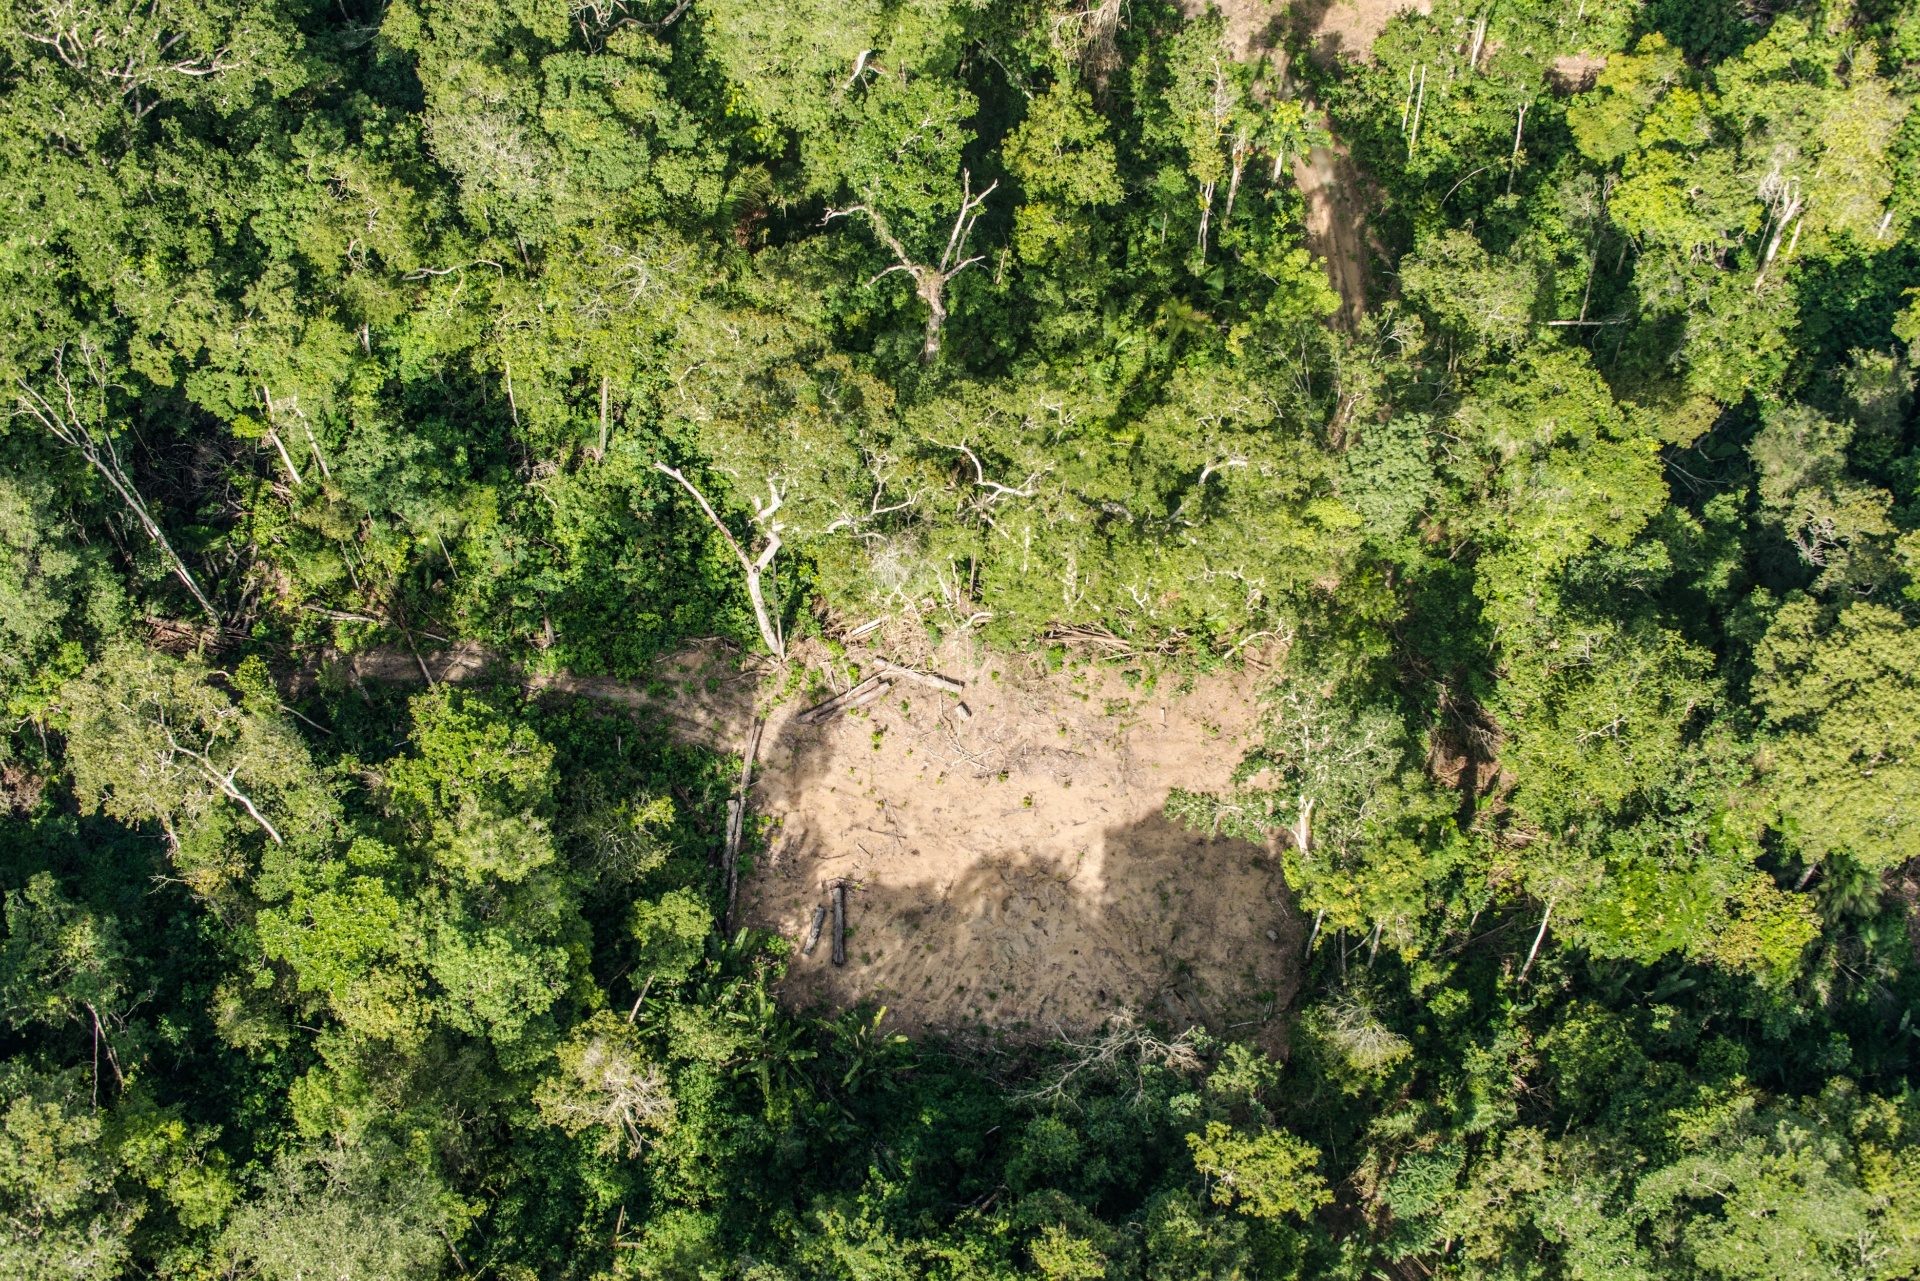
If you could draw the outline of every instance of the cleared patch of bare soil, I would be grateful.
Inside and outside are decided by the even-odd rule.
[[[1584,92],[1592,88],[1608,62],[1605,57],[1587,54],[1565,55],[1555,59],[1549,70],[1549,79],[1556,93],[1563,95]]]
[[[1161,816],[1171,788],[1221,788],[1243,751],[1257,677],[1247,672],[1200,677],[1185,694],[1131,685],[1111,667],[1049,673],[1037,660],[1009,660],[953,644],[932,658],[942,672],[968,683],[959,697],[898,682],[881,701],[817,727],[802,725],[784,708],[769,723],[753,808],[777,821],[768,852],[742,889],[741,917],[800,942],[836,879],[850,886],[846,965],[835,967],[826,934],[811,957],[796,954],[783,994],[795,1004],[883,1003],[907,1029],[985,1027],[1036,1036],[1093,1029],[1122,1008],[1179,1026],[1202,1023],[1252,1036],[1292,997],[1303,939],[1276,861],[1256,845],[1188,832]]]
[[[1340,55],[1359,60],[1368,57],[1374,42],[1394,15],[1409,10],[1425,14],[1431,12],[1431,0],[1180,0],[1187,17],[1198,17],[1213,8],[1223,19],[1225,41],[1234,58],[1241,60],[1278,48],[1287,32],[1299,33],[1316,57],[1329,60]]]
[[[1431,0],[1342,0],[1336,4],[1323,0],[1297,0],[1291,7],[1292,19],[1301,23],[1317,58],[1331,59],[1338,56],[1359,60],[1370,56],[1373,44],[1391,18],[1400,13],[1411,11],[1425,15],[1431,13]]]

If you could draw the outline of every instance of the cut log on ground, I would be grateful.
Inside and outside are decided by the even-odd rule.
[[[833,909],[833,930],[831,959],[834,966],[844,966],[846,962],[845,937],[846,929],[846,909],[847,885],[843,879],[834,881],[830,887]]]
[[[743,766],[736,797],[729,802],[724,863],[727,881],[727,927],[731,929],[737,890],[738,855],[742,836],[746,806],[764,723],[763,718],[755,717],[750,724],[743,754]]]
[[[803,956],[811,956],[817,947],[828,908],[823,905],[816,905],[813,910],[810,926],[801,950]]]
[[[864,680],[845,692],[797,714],[794,719],[803,724],[819,724],[835,716],[884,696],[893,686],[883,676],[875,675]]]
[[[926,673],[885,662],[882,666],[882,674],[905,680],[930,688],[950,693],[958,694],[963,692],[965,688],[964,682],[936,673]]]

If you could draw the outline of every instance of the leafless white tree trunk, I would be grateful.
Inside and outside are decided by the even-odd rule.
[[[138,520],[146,533],[171,560],[175,573],[216,626],[221,619],[181,557],[176,552],[135,487],[119,459],[112,431],[102,428],[98,432],[82,413],[79,401],[65,367],[66,347],[63,343],[54,354],[54,379],[62,401],[56,405],[23,380],[19,380],[18,413],[34,418],[57,439],[77,451],[102,476]],[[79,352],[97,391],[104,394],[105,376],[90,348],[83,345]]]
[[[276,845],[285,844],[278,831],[234,781],[238,771],[238,766],[222,774],[205,753],[189,748],[179,742],[170,730],[166,730],[166,737],[170,748],[175,752],[193,761],[200,769],[205,778],[224,795],[241,805],[256,822],[272,839]]]
[[[987,197],[997,188],[997,181],[977,195],[971,191],[970,172],[963,170],[963,200],[937,267],[916,264],[878,211],[866,204],[828,211],[822,223],[857,213],[865,214],[876,234],[898,259],[898,264],[877,274],[868,283],[869,287],[896,271],[904,271],[915,281],[916,293],[929,308],[921,357],[922,363],[931,363],[940,351],[941,331],[948,314],[943,295],[948,283],[967,267],[982,260],[985,255],[961,256]]]
[[[761,578],[783,544],[780,535],[783,527],[773,518],[783,501],[777,489],[769,485],[770,501],[763,509],[756,504],[756,521],[763,529],[766,543],[757,556],[751,558],[719,517],[703,494],[679,470],[657,461],[654,468],[675,480],[694,497],[712,524],[720,533],[736,556],[746,576],[748,592],[763,641],[778,660],[785,660],[784,640],[777,615],[767,607]]]
[[[1549,924],[1554,904],[1550,899],[1545,910],[1534,941],[1519,976],[1520,980],[1524,981],[1536,958]]]

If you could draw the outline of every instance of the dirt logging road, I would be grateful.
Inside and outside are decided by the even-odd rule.
[[[1390,18],[1401,12],[1429,13],[1430,0],[1182,0],[1183,9],[1191,17],[1215,8],[1223,19],[1226,48],[1241,62],[1265,56],[1275,64],[1279,79],[1294,92],[1306,89],[1288,76],[1284,44],[1295,36],[1316,61],[1329,64],[1337,58],[1365,59]],[[1305,230],[1308,249],[1324,262],[1330,284],[1343,301],[1337,319],[1343,328],[1356,330],[1365,312],[1372,248],[1366,223],[1365,178],[1337,136],[1330,146],[1316,146],[1293,162],[1294,178],[1306,204]]]

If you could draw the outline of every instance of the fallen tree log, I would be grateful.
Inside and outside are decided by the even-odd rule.
[[[864,680],[845,692],[797,714],[794,719],[803,724],[813,725],[884,696],[893,686],[883,675],[875,675]]]
[[[837,967],[846,965],[845,939],[846,925],[846,905],[847,887],[844,878],[833,882],[830,888],[832,894],[833,914],[832,964]]]
[[[817,947],[822,930],[823,923],[828,909],[823,905],[816,905],[813,910],[810,926],[804,943],[801,950],[802,956],[811,956]]]
[[[964,692],[965,683],[956,679],[935,673],[926,673],[888,663],[882,663],[882,674],[891,676],[945,692],[957,694]]]
[[[736,797],[729,801],[724,861],[727,881],[726,925],[731,929],[737,894],[737,874],[739,849],[743,833],[745,811],[764,724],[764,719],[756,716],[750,723],[743,755],[743,765]]]

